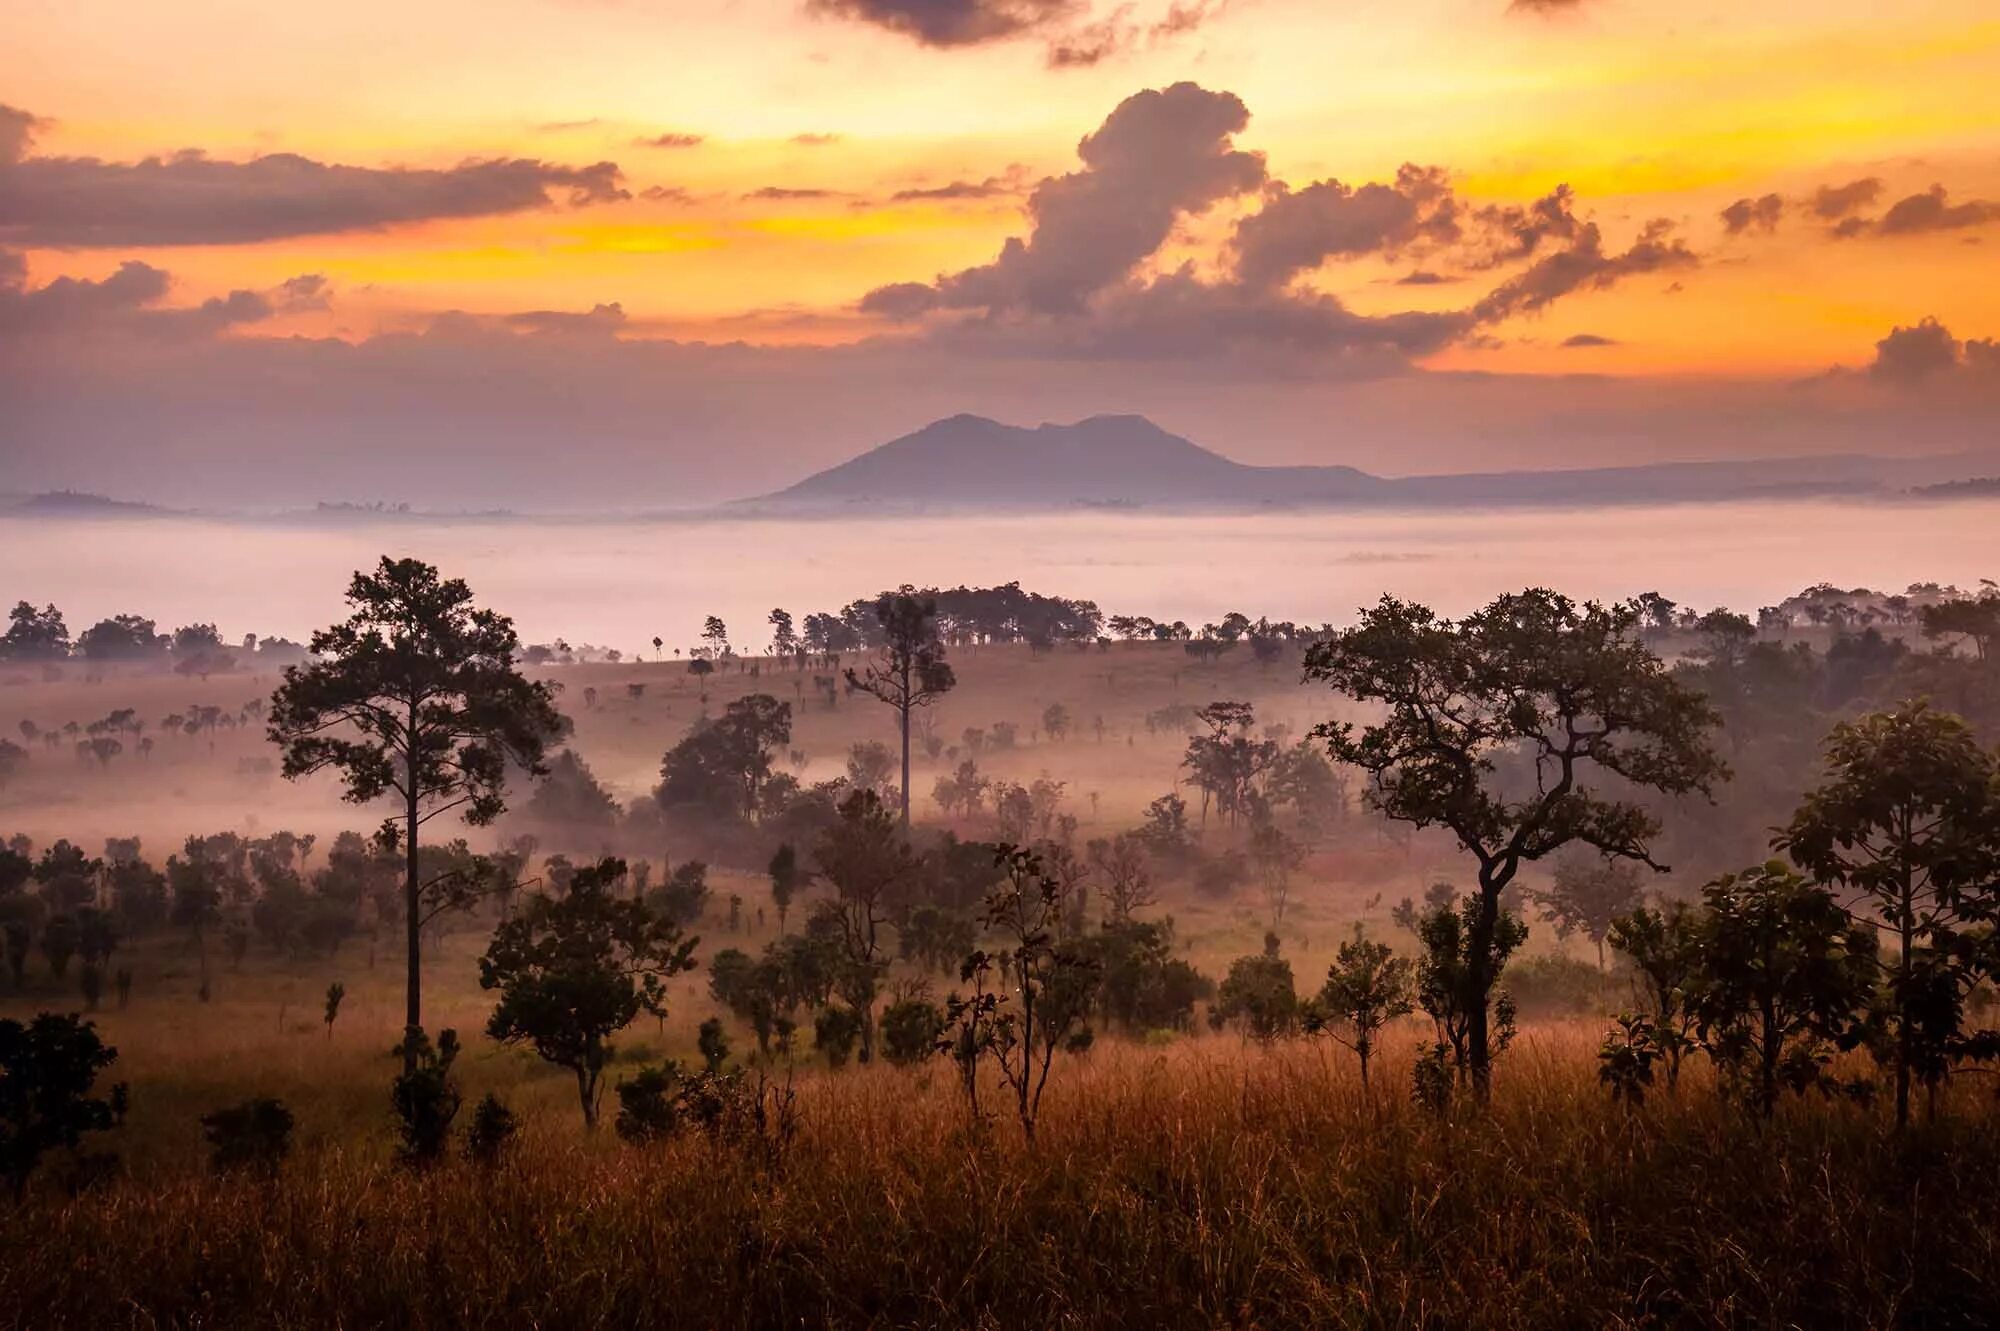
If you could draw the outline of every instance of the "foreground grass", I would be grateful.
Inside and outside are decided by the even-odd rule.
[[[1602,1097],[1582,1038],[1557,1033],[1509,1054],[1491,1110],[1435,1118],[1407,1104],[1406,1064],[1385,1066],[1371,1101],[1344,1058],[1306,1046],[1266,1052],[1215,1039],[1161,1051],[1102,1049],[1061,1079],[1033,1150],[1007,1121],[974,1138],[946,1072],[878,1069],[810,1082],[798,1135],[783,1160],[694,1137],[647,1149],[580,1137],[567,1120],[539,1114],[511,1162],[490,1174],[459,1161],[419,1177],[337,1142],[304,1149],[271,1181],[180,1174],[110,1182],[72,1199],[47,1188],[0,1222],[0,1314],[9,1325],[397,1326],[1150,1326],[1984,1326],[2000,1316],[2000,1117],[1986,1089],[1958,1091],[1940,1125],[1895,1142],[1872,1110],[1813,1101],[1791,1104],[1768,1128],[1748,1123],[1700,1081],[1629,1114]]]

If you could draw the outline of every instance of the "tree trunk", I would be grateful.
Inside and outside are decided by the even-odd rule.
[[[1499,907],[1500,887],[1483,884],[1479,897],[1479,906],[1468,941],[1467,974],[1468,993],[1463,996],[1467,1037],[1467,1060],[1475,1093],[1482,1103],[1490,1099],[1489,999],[1495,978],[1488,972]]]
[[[405,896],[407,963],[406,1001],[406,1025],[404,1045],[404,1071],[407,1076],[416,1070],[417,1038],[421,1033],[421,962],[418,831],[419,812],[415,726],[415,708],[413,704],[410,718],[411,730],[407,738],[410,755],[407,770],[407,827]]]

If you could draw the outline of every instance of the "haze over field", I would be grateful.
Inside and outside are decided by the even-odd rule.
[[[2000,8],[1991,0],[173,0],[0,2],[0,1328],[1131,1328],[2000,1327]]]

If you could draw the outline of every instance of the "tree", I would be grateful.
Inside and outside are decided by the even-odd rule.
[[[1310,1024],[1329,1033],[1357,1054],[1364,1092],[1369,1086],[1370,1061],[1380,1030],[1388,1023],[1412,1012],[1413,967],[1409,959],[1397,957],[1386,943],[1368,940],[1357,922],[1352,939],[1342,943],[1309,1016]]]
[[[785,931],[789,909],[798,892],[805,884],[809,875],[800,865],[796,850],[790,842],[778,845],[768,866],[773,903],[778,915],[781,933]]]
[[[374,574],[356,573],[346,596],[354,611],[347,620],[313,635],[313,662],[288,667],[270,710],[269,736],[283,751],[287,779],[333,767],[343,774],[345,800],[361,804],[394,793],[402,813],[384,824],[384,842],[398,842],[405,855],[406,1008],[405,1069],[412,1070],[421,1026],[421,931],[425,886],[420,875],[420,830],[432,819],[454,810],[472,826],[489,825],[504,811],[509,765],[544,776],[543,753],[565,728],[548,683],[524,679],[513,663],[520,642],[509,618],[472,605],[472,593],[462,580],[440,578],[435,568],[416,560],[383,558]]]
[[[332,1038],[333,1028],[346,993],[344,984],[336,980],[329,984],[325,994],[323,1018],[328,1040]]]
[[[1564,855],[1557,860],[1551,888],[1527,894],[1543,911],[1543,918],[1554,924],[1559,939],[1581,932],[1595,946],[1599,970],[1605,969],[1605,944],[1616,919],[1640,905],[1641,888],[1637,869],[1628,862],[1585,854]]]
[[[791,741],[791,706],[766,693],[753,693],[728,703],[719,719],[699,725],[662,758],[661,781],[655,792],[656,802],[664,809],[690,805],[718,806],[753,823],[761,811],[764,785],[771,776],[775,753]]]
[[[1638,975],[1644,1009],[1638,1016],[1645,1018],[1648,1037],[1666,1063],[1669,1087],[1676,1086],[1684,1054],[1694,1046],[1699,1016],[1702,967],[1700,919],[1696,911],[1683,902],[1670,902],[1657,909],[1641,906],[1614,921],[1608,937],[1612,946],[1627,956]]]
[[[1966,723],[1918,702],[1836,727],[1827,742],[1825,780],[1808,794],[1777,842],[1815,880],[1852,891],[1892,943],[1887,965],[1898,1127],[1907,1125],[1913,1076],[1933,1091],[1966,1045],[1963,1029],[1965,1001],[1984,975],[1979,948],[2000,914],[1993,870],[2000,844],[2000,763],[1980,747]]]
[[[1876,941],[1872,930],[1852,922],[1829,893],[1776,862],[1720,878],[1703,888],[1705,911],[1700,938],[1704,972],[1697,1028],[1702,1045],[1733,1086],[1768,1118],[1783,1088],[1801,1092],[1823,1081],[1829,1046],[1851,1049],[1866,1036],[1865,1012],[1875,979]]]
[[[820,875],[835,891],[830,914],[837,927],[844,957],[835,984],[860,1021],[861,1060],[872,1060],[875,1041],[874,998],[888,961],[881,933],[918,879],[922,866],[874,790],[858,790],[840,802],[838,820],[823,833],[814,852]]]
[[[996,953],[975,952],[968,957],[963,971],[970,981],[995,969],[1013,986],[1010,995],[983,995],[992,1002],[980,1003],[983,984],[970,1002],[953,997],[947,1003],[947,1031],[940,1043],[951,1051],[969,1051],[973,1060],[965,1075],[976,1078],[978,1058],[991,1056],[1014,1097],[1017,1116],[1027,1141],[1034,1142],[1040,1106],[1057,1052],[1089,1046],[1088,1017],[1095,1000],[1097,968],[1090,955],[1057,941],[1064,905],[1061,881],[1044,872],[1040,857],[1030,850],[1002,844],[995,857],[1005,876],[985,902],[984,923],[1001,945]]]
[[[608,1040],[644,1011],[663,1019],[666,1013],[665,980],[693,968],[697,939],[684,936],[677,925],[656,915],[646,904],[611,895],[627,869],[622,860],[608,859],[578,871],[566,896],[559,900],[537,895],[516,918],[500,923],[480,964],[481,988],[500,991],[500,1000],[487,1025],[488,1036],[504,1043],[529,1043],[542,1059],[573,1072],[586,1127],[597,1125],[601,1074],[612,1053]]]
[[[24,1193],[28,1179],[43,1156],[54,1149],[75,1150],[85,1133],[107,1130],[119,1120],[115,1105],[123,1100],[124,1086],[115,1087],[109,1099],[92,1095],[98,1074],[116,1060],[117,1050],[102,1043],[92,1023],[75,1016],[43,1012],[26,1024],[16,1020],[0,1020],[0,1169],[5,1171],[17,1203]]]
[[[1290,897],[1291,875],[1305,862],[1305,849],[1288,836],[1267,817],[1259,817],[1253,827],[1250,842],[1250,854],[1262,880],[1267,903],[1271,909],[1270,927],[1274,930],[1281,928]]]
[[[1294,1030],[1299,1020],[1300,1007],[1290,962],[1280,954],[1278,936],[1267,933],[1263,953],[1235,958],[1217,991],[1217,1002],[1210,1015],[1217,1026],[1236,1021],[1250,1037],[1267,1043]]]
[[[795,656],[799,652],[800,646],[792,615],[783,608],[771,610],[768,619],[773,631],[771,650],[773,657],[781,660]]]
[[[710,660],[720,663],[729,656],[731,651],[726,626],[719,617],[711,615],[706,617],[702,635]]]
[[[1042,716],[1042,727],[1044,732],[1052,742],[1060,742],[1069,731],[1071,724],[1071,717],[1068,709],[1062,702],[1051,702],[1044,710]]]
[[[1632,605],[1579,604],[1548,590],[1506,595],[1458,623],[1389,596],[1363,613],[1361,624],[1321,640],[1307,650],[1306,675],[1357,699],[1385,705],[1388,716],[1357,733],[1350,723],[1326,723],[1314,729],[1335,760],[1358,768],[1369,777],[1368,802],[1386,817],[1420,827],[1445,826],[1478,864],[1478,890],[1467,922],[1468,981],[1484,993],[1493,987],[1502,895],[1523,866],[1576,842],[1662,870],[1648,850],[1659,824],[1641,804],[1588,785],[1593,769],[1640,791],[1706,795],[1727,770],[1707,741],[1716,714],[1702,697],[1675,680],[1638,638],[1639,611]],[[1491,1053],[1486,1004],[1472,1005],[1466,1049],[1475,1085],[1483,1097],[1489,1085]]]
[[[882,634],[882,644],[876,659],[858,673],[851,667],[844,673],[850,686],[870,694],[896,712],[901,742],[901,824],[906,831],[910,821],[910,740],[912,711],[929,706],[956,685],[956,679],[936,630],[936,599],[906,586],[895,592],[885,592],[875,601],[874,612]]]
[[[61,660],[70,654],[70,635],[61,612],[52,603],[38,611],[29,602],[21,601],[9,613],[10,625],[4,637],[0,637],[0,659],[22,662]]]
[[[1278,759],[1279,747],[1274,741],[1250,738],[1249,731],[1255,720],[1253,707],[1247,702],[1217,701],[1202,708],[1195,716],[1209,731],[1190,737],[1182,765],[1190,770],[1194,782],[1203,793],[1202,814],[1204,820],[1212,797],[1219,813],[1233,825],[1256,807],[1255,788],[1258,778]]]
[[[1439,1060],[1448,1054],[1458,1080],[1470,1077],[1478,1084],[1477,1066],[1473,1061],[1473,1032],[1486,1033],[1488,1059],[1505,1051],[1515,1035],[1514,1004],[1510,995],[1493,984],[1528,934],[1525,924],[1513,913],[1500,910],[1489,933],[1482,936],[1476,926],[1484,910],[1479,896],[1468,894],[1454,907],[1449,902],[1428,909],[1418,918],[1416,931],[1422,950],[1415,970],[1417,1004],[1432,1018],[1436,1037],[1431,1056]]]
[[[1156,900],[1145,845],[1138,833],[1119,833],[1114,838],[1092,840],[1086,848],[1103,879],[1110,922],[1120,924],[1130,921],[1137,911],[1153,904]]]

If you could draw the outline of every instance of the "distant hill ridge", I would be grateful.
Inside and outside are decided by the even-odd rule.
[[[1890,492],[1916,483],[1960,479],[1975,470],[1975,457],[1895,459],[1858,455],[1669,463],[1586,469],[1382,477],[1348,466],[1257,466],[1239,463],[1136,415],[1097,415],[1066,425],[1015,426],[963,413],[937,421],[747,505],[786,508],[868,505],[970,508],[1056,508],[1083,505],[1134,505],[1159,507],[1472,506],[1493,504],[1663,502]]]

